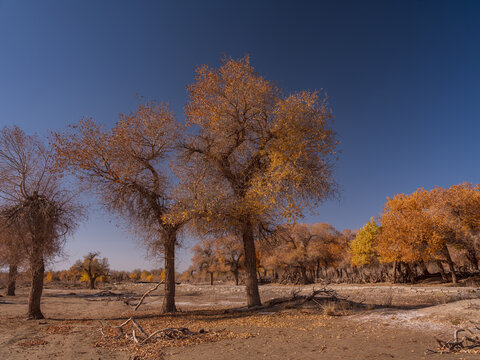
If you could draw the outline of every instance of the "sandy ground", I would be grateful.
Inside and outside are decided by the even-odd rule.
[[[113,346],[103,339],[99,331],[99,320],[106,320],[115,325],[133,315],[141,323],[153,329],[187,323],[192,330],[225,328],[224,334],[213,342],[176,344],[172,341],[157,347],[157,354],[146,358],[187,359],[437,359],[479,359],[479,354],[461,354],[425,355],[427,349],[436,349],[435,337],[451,340],[454,329],[463,326],[471,326],[472,322],[480,324],[480,288],[433,286],[397,286],[377,285],[373,286],[337,285],[329,286],[340,295],[363,305],[357,309],[340,312],[344,316],[330,316],[321,311],[306,312],[298,309],[285,309],[280,312],[264,311],[224,317],[212,312],[197,313],[193,310],[236,308],[244,305],[244,287],[227,285],[179,285],[177,292],[177,306],[183,313],[175,317],[160,316],[158,312],[162,301],[162,292],[158,291],[148,297],[142,309],[136,313],[122,300],[136,294],[141,294],[152,286],[148,284],[115,285],[105,290],[59,289],[49,285],[44,294],[41,307],[47,319],[40,321],[23,320],[26,311],[28,288],[19,288],[15,297],[0,297],[0,359],[133,359],[132,347]],[[308,294],[315,286],[295,286],[263,285],[261,289],[262,301],[288,295],[295,291]]]

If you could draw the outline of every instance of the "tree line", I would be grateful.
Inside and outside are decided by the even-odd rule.
[[[328,223],[306,224],[296,223],[279,225],[257,240],[257,276],[262,281],[299,284],[341,282],[359,283],[382,282],[413,282],[437,275],[444,281],[458,282],[458,277],[478,274],[480,250],[480,186],[466,183],[444,188],[436,187],[431,190],[419,189],[411,194],[399,194],[386,200],[382,213],[377,219],[373,218],[358,231],[346,229],[340,232]],[[211,238],[198,243],[193,249],[192,267],[188,271],[189,278],[200,279],[207,274],[212,285],[214,276],[222,277],[234,270],[237,285],[239,270],[243,271],[243,255],[238,249],[239,239]],[[227,259],[236,256],[233,263]]]
[[[457,283],[457,272],[478,272],[480,237],[480,186],[467,183],[463,183],[446,188],[435,187],[431,190],[419,189],[411,194],[399,194],[387,200],[378,224],[373,218],[362,228],[351,245],[353,264],[363,266],[389,264],[393,267],[392,281],[396,282],[401,277],[412,282],[416,275],[425,276],[430,273],[429,267],[436,269],[444,279]]]
[[[286,95],[272,82],[259,75],[250,64],[248,56],[240,59],[224,58],[218,68],[203,65],[197,68],[193,83],[187,87],[188,98],[185,108],[185,124],[178,122],[166,103],[147,102],[130,114],[122,114],[111,129],[105,129],[94,119],[85,117],[65,131],[54,131],[48,140],[27,134],[18,127],[5,127],[0,134],[0,202],[2,259],[13,268],[20,261],[25,261],[32,278],[28,314],[29,318],[43,318],[40,306],[46,262],[60,253],[67,238],[75,229],[85,212],[76,195],[81,191],[95,194],[107,210],[124,218],[134,233],[143,239],[150,252],[163,257],[165,264],[165,295],[162,311],[175,312],[175,251],[182,233],[189,230],[202,235],[211,234],[236,237],[241,242],[248,306],[261,305],[258,289],[256,242],[277,223],[300,218],[306,210],[331,197],[337,192],[333,177],[333,166],[336,159],[337,137],[331,126],[332,115],[325,93],[302,91]],[[76,182],[72,183],[66,174],[74,175]]]

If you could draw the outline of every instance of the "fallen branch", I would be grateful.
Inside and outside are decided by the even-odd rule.
[[[153,287],[143,294],[139,301],[136,305],[134,309],[135,312],[140,306],[143,302],[146,296],[157,289],[158,289],[159,286],[165,282],[162,280]]]
[[[203,329],[201,329],[197,332],[191,330],[185,327],[175,328],[168,328],[160,329],[155,331],[149,335],[135,319],[131,317],[119,325],[112,325],[107,323],[106,325],[112,328],[118,329],[120,333],[116,336],[107,336],[104,332],[104,325],[100,320],[101,327],[99,330],[105,339],[118,339],[124,335],[127,339],[132,340],[138,345],[142,345],[153,338],[159,336],[165,339],[171,340],[180,339],[195,335],[203,334],[207,332]],[[136,329],[132,329],[132,335],[127,334],[123,332],[123,327],[131,322]],[[139,339],[136,330],[137,328],[145,338],[141,342]],[[223,331],[226,329],[222,329],[217,332]],[[189,321],[187,324],[191,323],[193,321]]]
[[[435,339],[438,344],[438,350],[427,350],[427,354],[442,353],[455,353],[466,350],[472,349],[480,346],[480,339],[479,334],[475,334],[472,329],[468,328],[462,328],[454,330],[454,339],[451,341],[446,341],[436,338]],[[466,335],[459,339],[459,333],[469,333],[471,336]],[[473,330],[480,330],[478,327],[474,327]]]

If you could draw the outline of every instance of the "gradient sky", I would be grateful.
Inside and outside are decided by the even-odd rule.
[[[372,216],[379,214],[387,196],[412,192],[419,187],[447,186],[465,181],[480,183],[480,1],[344,1],[340,0],[324,1],[118,1],[45,1],[0,0],[0,126],[16,124],[29,133],[48,134],[50,130],[60,130],[84,116],[92,116],[109,128],[117,119],[117,114],[133,111],[138,103],[137,94],[152,100],[167,101],[181,122],[186,99],[185,86],[193,81],[194,67],[205,63],[217,67],[222,54],[239,58],[248,53],[257,71],[287,91],[323,89],[328,93],[336,117],[334,127],[339,136],[341,152],[335,176],[341,190],[341,199],[325,203],[319,207],[317,213],[306,217],[306,222],[329,222],[339,229],[361,227]],[[113,269],[153,268],[162,264],[145,260],[145,251],[117,220],[101,211],[97,205],[90,208],[90,217],[67,243],[65,256],[55,267],[65,267],[92,250],[98,250],[109,259]],[[188,267],[190,254],[186,248],[179,252],[179,271]]]

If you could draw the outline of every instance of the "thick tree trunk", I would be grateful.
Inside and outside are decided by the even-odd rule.
[[[259,295],[257,275],[256,266],[256,258],[254,238],[253,229],[251,223],[247,222],[243,227],[242,232],[242,236],[244,248],[245,258],[246,282],[246,286],[247,304],[249,307],[261,305],[260,295]]]
[[[214,282],[213,277],[213,272],[211,272],[209,273],[210,277],[210,284],[212,287]]]
[[[456,284],[457,282],[457,277],[454,268],[454,264],[451,258],[450,253],[447,247],[444,247],[443,252],[446,259],[449,270],[451,274],[452,279],[452,283]]]
[[[41,298],[43,290],[44,272],[45,272],[43,256],[42,255],[38,255],[38,251],[31,255],[34,257],[31,262],[31,272],[32,280],[29,297],[28,306],[28,313],[27,315],[29,319],[43,319],[44,317],[41,311],[40,305],[41,303]]]
[[[90,277],[89,282],[89,288],[91,289],[95,289],[95,284],[96,278],[92,277]]]
[[[16,283],[17,271],[18,270],[17,265],[11,264],[9,266],[8,280],[7,289],[7,296],[15,296]]]
[[[162,308],[162,313],[167,313],[176,312],[175,299],[175,254],[176,236],[176,232],[172,231],[169,235],[167,239],[165,239],[165,247],[164,251],[165,261],[165,291],[164,300]]]

